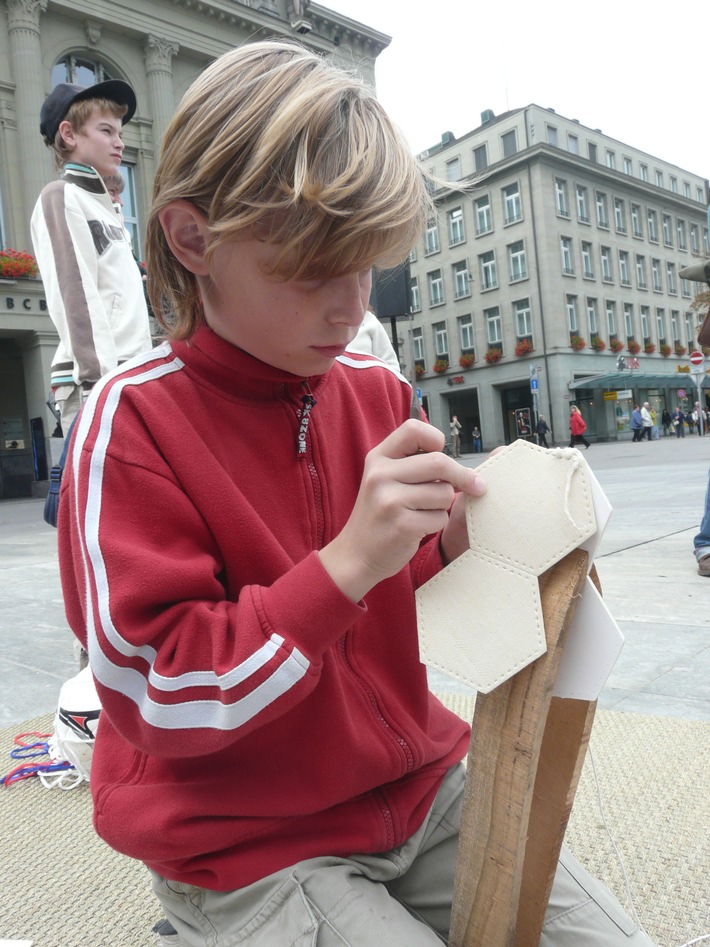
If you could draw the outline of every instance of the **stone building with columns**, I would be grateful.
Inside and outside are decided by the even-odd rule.
[[[143,0],[139,5],[103,0],[0,0],[0,145],[0,246],[31,251],[30,220],[33,206],[43,187],[55,177],[52,154],[38,133],[41,102],[58,82],[74,82],[85,85],[111,78],[125,79],[137,91],[137,114],[124,130],[124,215],[139,259],[142,255],[144,231],[162,135],[181,96],[206,65],[227,50],[245,42],[274,37],[291,37],[356,69],[373,85],[375,60],[391,38],[308,0]],[[62,439],[51,437],[56,422],[46,403],[51,362],[58,339],[48,313],[40,280],[0,280],[0,498],[44,492],[48,471],[61,449]]]

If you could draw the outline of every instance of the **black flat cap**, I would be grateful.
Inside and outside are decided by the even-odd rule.
[[[126,124],[134,115],[136,108],[136,96],[130,85],[122,80],[111,79],[88,87],[75,84],[61,83],[57,85],[43,103],[40,115],[40,132],[47,143],[53,143],[60,124],[64,119],[70,107],[74,102],[87,99],[104,98],[127,107],[127,111],[122,120],[122,124]]]

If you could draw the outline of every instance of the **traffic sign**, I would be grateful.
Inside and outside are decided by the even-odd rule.
[[[530,387],[531,391],[535,391],[539,390],[539,382],[536,376],[530,377]]]
[[[699,366],[703,363],[704,359],[703,352],[695,350],[690,353],[689,358],[691,364],[695,366]]]

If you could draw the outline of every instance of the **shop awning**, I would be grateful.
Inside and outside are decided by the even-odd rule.
[[[568,384],[570,389],[577,389],[581,388],[614,390],[660,388],[668,390],[689,389],[696,389],[696,377],[688,373],[649,373],[638,371],[620,371],[577,378]],[[703,379],[701,387],[705,389],[710,389],[710,377],[706,374]]]

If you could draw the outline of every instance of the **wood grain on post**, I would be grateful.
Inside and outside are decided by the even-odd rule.
[[[477,695],[464,795],[449,947],[537,947],[557,860],[579,776],[593,717],[593,706],[587,701],[562,700],[551,696],[568,628],[587,573],[587,553],[576,549],[539,578],[547,653],[490,693]]]

